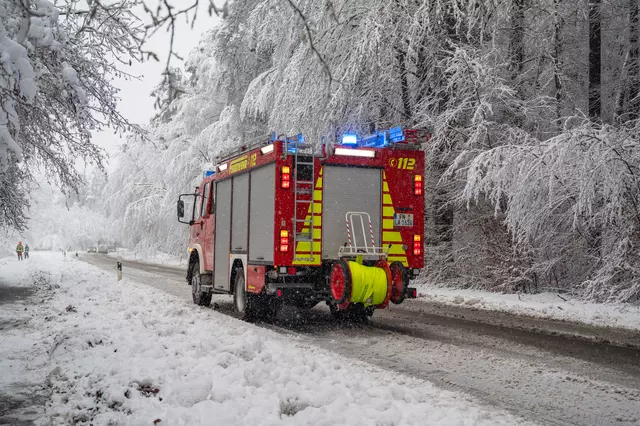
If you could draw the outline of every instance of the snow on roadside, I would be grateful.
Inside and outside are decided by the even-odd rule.
[[[419,284],[415,286],[418,291],[418,301],[435,302],[464,308],[506,312],[518,315],[588,324],[597,326],[623,328],[634,330],[640,330],[640,306],[634,306],[627,304],[610,304],[590,303],[564,296],[559,297],[557,293],[523,294],[504,294],[478,290],[444,288],[426,284]]]
[[[146,263],[178,267],[187,267],[187,260],[186,256],[179,256],[162,253],[158,253],[153,256],[143,256],[126,249],[118,248],[116,252],[112,252],[107,254],[108,257],[116,258],[120,257],[124,260],[136,261]]]
[[[198,308],[181,299],[153,291],[144,285],[129,281],[115,282],[114,277],[87,264],[71,259],[64,261],[56,256],[42,254],[37,267],[50,271],[48,301],[32,308],[28,333],[23,329],[23,338],[36,343],[40,350],[22,354],[35,373],[46,374],[52,398],[38,424],[151,425],[157,420],[159,425],[242,424],[260,425],[305,424],[394,425],[516,425],[524,422],[502,411],[481,406],[465,395],[438,389],[430,383],[402,376],[319,349],[311,347],[293,339],[243,322],[209,309]],[[25,265],[10,261],[7,268],[3,266],[0,278],[5,280]],[[8,370],[7,360],[1,358],[0,366],[3,376]],[[24,285],[25,276],[18,274]]]
[[[0,258],[0,424],[29,424],[43,413],[42,406],[46,397],[46,391],[43,385],[46,373],[43,369],[43,362],[46,357],[46,349],[38,342],[46,336],[43,331],[34,325],[34,317],[40,316],[33,304],[39,302],[46,303],[46,297],[42,294],[51,290],[49,275],[34,267],[35,263],[29,260],[18,262],[17,258],[12,257]],[[34,364],[35,359],[41,360]]]

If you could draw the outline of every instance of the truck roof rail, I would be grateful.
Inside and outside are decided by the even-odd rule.
[[[214,157],[216,163],[224,162],[232,158],[245,152],[268,144],[273,141],[273,136],[275,133],[264,135],[257,137],[248,143],[243,143],[241,146],[224,151],[218,155]]]

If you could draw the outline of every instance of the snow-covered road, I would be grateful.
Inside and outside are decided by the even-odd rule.
[[[0,258],[0,294],[4,295],[1,321],[14,324],[0,331],[0,424],[28,424],[35,418],[36,425],[276,425],[518,425],[534,424],[497,408],[484,405],[462,393],[445,391],[425,381],[341,356],[313,345],[295,335],[285,335],[251,325],[215,311],[194,306],[182,298],[154,290],[129,278],[117,283],[113,271],[107,272],[72,258],[64,260],[60,254],[35,253],[28,262]],[[29,393],[39,396],[37,400],[28,399]],[[47,402],[44,408],[37,405],[44,398]]]
[[[334,324],[326,309],[318,308],[307,314],[288,309],[276,324],[258,324],[258,326],[275,331],[303,343],[329,350],[346,357],[363,361],[388,370],[427,380],[447,389],[463,391],[489,404],[543,424],[600,425],[640,425],[640,352],[634,349],[609,346],[585,341],[484,324],[432,314],[418,306],[404,305],[390,311],[376,312],[370,325]],[[125,263],[125,275],[163,291],[189,299],[191,290],[185,283],[182,272],[171,268]],[[113,259],[85,255],[80,258],[113,272]],[[221,312],[232,316],[231,298],[227,296],[215,296]]]

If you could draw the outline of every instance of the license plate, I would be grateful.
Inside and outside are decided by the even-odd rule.
[[[398,213],[394,214],[394,226],[401,227],[412,227],[413,225],[413,221],[414,215],[412,214],[396,214]]]

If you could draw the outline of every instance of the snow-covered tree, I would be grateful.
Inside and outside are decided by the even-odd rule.
[[[19,220],[25,210],[25,187],[37,171],[43,171],[66,192],[77,189],[82,179],[75,167],[75,161],[79,159],[102,166],[103,154],[91,141],[91,132],[109,126],[117,132],[130,129],[128,124],[116,109],[117,91],[112,83],[114,77],[122,74],[125,67],[139,48],[143,33],[137,19],[131,12],[131,1],[122,0],[105,3],[68,1],[51,2],[47,0],[0,0],[0,173],[9,190],[2,193],[0,200],[5,212],[0,218],[0,225],[21,227],[25,224]]]

